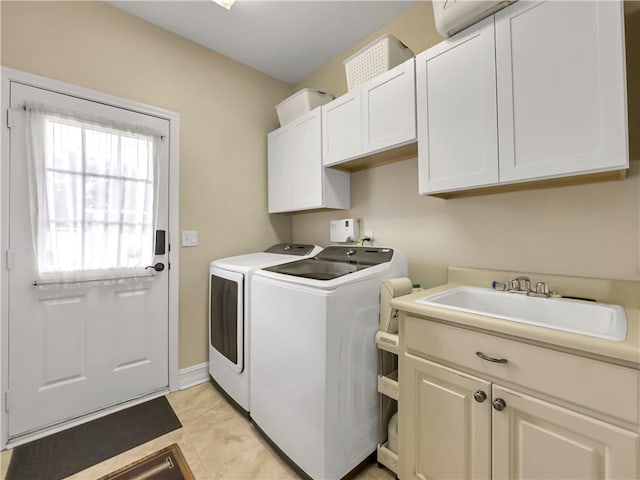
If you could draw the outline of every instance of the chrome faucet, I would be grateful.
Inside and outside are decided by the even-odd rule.
[[[509,282],[510,287],[509,292],[511,293],[515,293],[528,294],[531,290],[531,283],[529,278],[525,276],[520,276],[513,279]]]
[[[508,283],[508,291],[506,285],[499,282],[494,282],[493,288],[497,290],[506,290],[510,293],[526,294],[527,295],[537,297],[550,297],[551,293],[548,284],[544,282],[537,282],[534,290],[531,287],[531,282],[528,276],[521,276],[511,279]]]

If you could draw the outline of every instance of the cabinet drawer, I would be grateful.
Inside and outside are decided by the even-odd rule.
[[[639,401],[640,371],[520,342],[413,317],[406,315],[400,335],[404,338],[406,351],[447,363],[520,385],[635,424],[640,423]],[[507,363],[494,363],[480,358],[476,352],[495,359],[506,359]]]

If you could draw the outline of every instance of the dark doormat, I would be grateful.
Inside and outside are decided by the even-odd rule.
[[[166,398],[160,397],[155,399],[29,443],[15,448],[13,452],[5,480],[58,480],[73,474],[176,429],[182,426]]]
[[[100,478],[99,480],[133,480],[137,479],[154,480],[195,480],[193,475],[178,445],[173,444],[167,447]]]

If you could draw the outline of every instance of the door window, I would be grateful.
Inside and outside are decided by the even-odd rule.
[[[39,280],[50,280],[117,277],[140,273],[153,261],[157,181],[157,144],[159,136],[139,128],[113,124],[94,119],[75,118],[71,115],[50,111],[38,105],[25,105],[30,146],[29,168],[31,188],[33,238],[36,249]]]

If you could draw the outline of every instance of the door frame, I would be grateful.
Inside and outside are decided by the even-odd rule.
[[[169,267],[168,311],[169,315],[168,336],[168,365],[169,391],[179,390],[178,375],[179,281],[179,138],[180,118],[179,113],[158,107],[138,102],[10,68],[0,67],[1,75],[1,95],[0,102],[2,122],[0,140],[0,225],[1,229],[0,240],[1,265],[0,270],[0,449],[10,448],[83,422],[109,414],[157,396],[158,393],[115,405],[99,411],[46,428],[30,435],[8,442],[8,399],[9,371],[8,338],[9,316],[8,302],[9,298],[8,270],[10,258],[8,253],[9,239],[9,230],[10,134],[8,109],[10,104],[10,83],[15,82],[125,109],[169,120],[169,208],[168,255]]]

